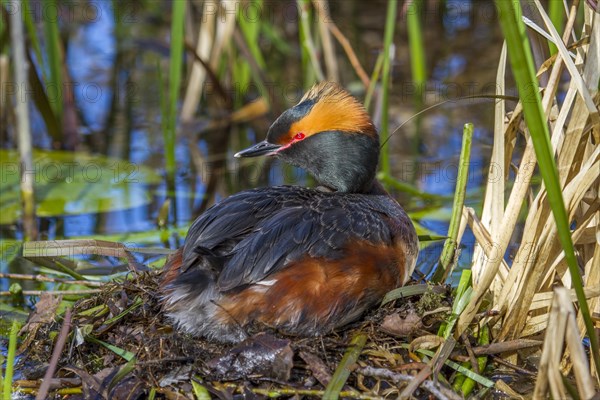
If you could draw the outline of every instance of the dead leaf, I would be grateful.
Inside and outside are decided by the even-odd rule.
[[[315,378],[326,388],[328,384],[332,377],[331,373],[329,369],[325,363],[317,356],[313,354],[308,352],[303,351],[299,353],[301,358],[305,361],[309,369],[312,373]]]
[[[404,317],[397,313],[386,316],[380,327],[382,331],[390,335],[398,337],[406,337],[411,335],[423,327],[422,318],[414,312],[410,312]]]
[[[31,344],[35,338],[37,331],[41,326],[53,322],[56,315],[56,312],[62,300],[62,296],[55,296],[49,293],[43,293],[35,306],[35,310],[30,314],[26,323],[20,330],[19,335],[27,334],[19,349],[20,353],[26,350]]]
[[[426,335],[421,337],[417,338],[411,342],[409,347],[409,351],[412,352],[419,349],[432,349],[436,348],[445,343],[445,338],[435,335]]]
[[[62,296],[55,296],[47,292],[46,292],[41,295],[39,300],[35,305],[35,310],[30,315],[25,325],[21,329],[19,335],[37,330],[38,327],[44,324],[47,324],[53,321],[56,314],[56,311],[59,305],[62,300]]]

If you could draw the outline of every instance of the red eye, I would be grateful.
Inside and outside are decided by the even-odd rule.
[[[294,136],[294,140],[298,141],[303,139],[305,138],[305,134],[301,132],[299,133],[298,133]]]

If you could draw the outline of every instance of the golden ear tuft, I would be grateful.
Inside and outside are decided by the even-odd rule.
[[[360,133],[372,136],[377,136],[376,130],[367,112],[362,104],[347,91],[338,84],[334,82],[322,82],[312,87],[303,97],[299,103],[308,100],[314,100],[315,104],[306,116],[292,125],[290,133],[302,132],[307,136],[324,131],[339,131],[356,133]]]

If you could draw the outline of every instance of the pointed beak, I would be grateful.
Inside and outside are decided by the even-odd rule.
[[[265,140],[253,146],[239,152],[233,156],[237,158],[248,157],[255,157],[265,155],[272,155],[283,146],[275,144],[270,143]]]

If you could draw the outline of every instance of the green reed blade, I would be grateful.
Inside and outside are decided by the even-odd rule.
[[[432,279],[436,283],[445,281],[451,271],[456,249],[458,245],[457,240],[464,203],[470,163],[471,146],[474,127],[472,123],[464,124],[462,145],[459,162],[456,186],[452,212],[448,232],[448,238],[445,242],[438,266]]]
[[[382,116],[380,137],[385,138],[389,137],[389,92],[391,68],[391,64],[392,60],[390,56],[390,50],[392,45],[394,33],[397,11],[397,0],[389,0],[387,9],[387,13],[384,37],[384,57],[382,75]],[[382,172],[386,176],[391,176],[391,170],[389,148],[389,144],[386,140],[381,149],[380,163]]]
[[[12,324],[9,337],[8,351],[6,361],[6,368],[3,383],[3,400],[10,400],[12,397],[12,382],[13,378],[14,366],[16,355],[17,340],[19,328],[19,323],[15,320]]]
[[[415,103],[417,110],[422,108],[424,88],[426,83],[426,61],[423,38],[422,34],[420,16],[420,5],[421,1],[415,0],[409,5],[407,13],[407,24],[409,44],[412,81],[415,88]]]
[[[565,14],[565,9],[562,0],[549,0],[548,4],[549,8],[549,15],[552,22],[559,34],[562,34]],[[550,54],[553,55],[557,53],[557,47],[553,43],[549,43]]]
[[[261,25],[269,23],[258,16],[260,15],[255,15],[254,11],[263,9],[263,0],[250,0],[247,7],[240,7],[237,16],[237,21],[246,43],[249,51],[259,67],[264,69],[266,65],[259,44],[259,35],[262,29]],[[249,85],[251,76],[250,66],[246,63],[236,63],[237,67],[234,79],[240,89],[241,94],[245,94]],[[242,99],[236,96],[236,100],[241,102]]]
[[[372,74],[370,78],[370,84],[367,89],[364,102],[364,106],[367,111],[369,110],[372,99],[381,71],[383,65],[384,57],[384,53],[379,53]]]
[[[50,81],[46,83],[46,88],[57,91],[48,95],[53,99],[51,106],[58,120],[62,122],[63,106],[63,97],[65,93],[63,93],[62,58],[61,41],[58,23],[60,19],[58,15],[50,14],[44,18],[44,28],[46,39],[46,47],[50,70]],[[47,0],[49,10],[59,10],[60,8],[56,0]]]
[[[323,396],[324,399],[333,400],[337,400],[352,370],[355,366],[362,351],[367,341],[368,337],[366,333],[359,331],[353,335],[349,345],[333,375],[327,387]]]
[[[34,24],[32,16],[32,12],[30,8],[29,1],[22,1],[23,9],[23,18],[24,22],[27,32],[29,40],[34,50],[37,62],[41,64],[43,60],[40,44],[36,28]],[[48,80],[45,68],[41,68],[44,80],[47,82]],[[34,68],[31,65],[30,68]]]
[[[167,115],[162,115],[166,120],[166,128],[163,132],[165,145],[165,156],[166,170],[169,181],[174,179],[176,166],[175,155],[177,108],[179,90],[181,82],[183,58],[183,50],[184,24],[185,10],[187,2],[183,1],[172,1],[172,8],[171,38],[169,74],[168,103],[166,107],[167,111]]]

